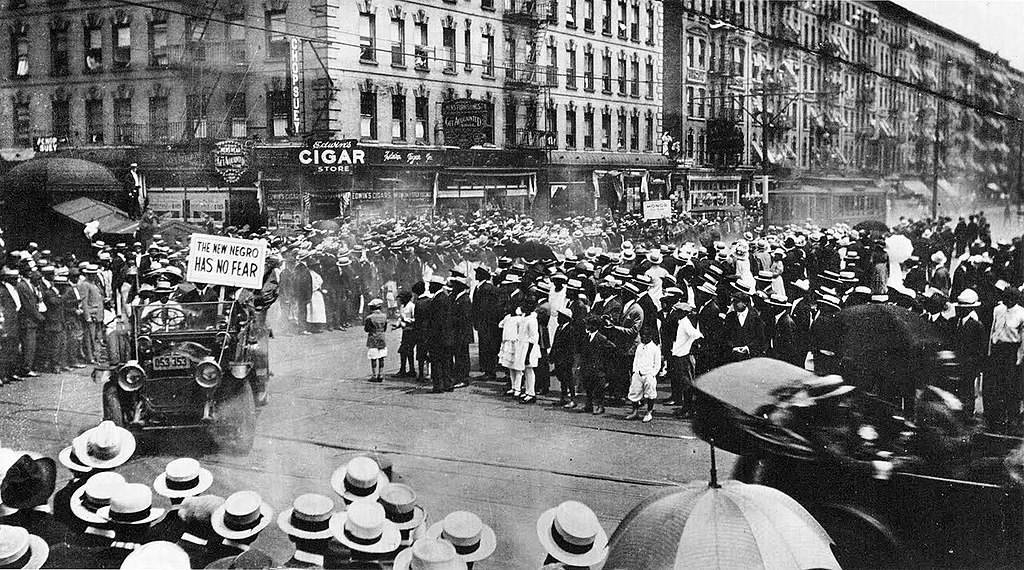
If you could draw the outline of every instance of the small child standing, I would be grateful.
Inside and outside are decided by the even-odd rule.
[[[397,327],[402,330],[401,343],[398,351],[400,358],[400,369],[394,377],[398,378],[409,377],[416,378],[416,371],[414,350],[417,341],[416,337],[415,306],[412,293],[408,291],[398,292],[397,299],[400,307]]]
[[[642,420],[644,422],[650,422],[653,418],[654,403],[657,398],[657,375],[662,366],[662,356],[660,347],[646,334],[637,349],[633,361],[631,382],[628,397],[632,405],[632,412],[624,419],[633,420],[640,417],[640,408],[646,399],[647,411]]]
[[[388,329],[388,323],[387,318],[383,311],[383,301],[379,299],[372,299],[368,305],[370,313],[364,320],[364,329],[367,334],[367,356],[370,361],[372,374],[370,382],[379,383],[383,381],[383,375],[384,361],[387,355],[386,339],[385,335]]]

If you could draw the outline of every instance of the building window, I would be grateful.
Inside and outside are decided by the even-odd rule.
[[[226,30],[228,57],[230,62],[243,64],[248,62],[248,50],[246,40],[246,27],[243,19],[238,19],[228,22]]]
[[[360,60],[366,62],[376,62],[376,18],[375,14],[369,13],[364,13],[360,15]]]
[[[167,140],[169,135],[169,127],[168,118],[169,114],[168,99],[166,96],[158,95],[149,98],[149,114],[150,136],[154,140]]]
[[[655,45],[655,10],[652,4],[649,4],[646,10],[647,18],[647,36],[646,43],[649,45]]]
[[[360,134],[361,138],[375,140],[378,138],[377,133],[377,104],[375,94],[370,91],[361,91],[360,96]]]
[[[627,64],[625,55],[623,52],[618,58],[618,94],[625,97],[627,93]]]
[[[571,29],[575,29],[577,27],[576,22],[577,0],[566,0],[566,12],[565,16],[566,22],[566,27]]]
[[[483,72],[485,76],[494,77],[495,61],[495,45],[493,32],[485,31],[483,37],[485,48],[483,63],[484,70]]]
[[[594,56],[592,52],[585,50],[584,59],[585,66],[584,73],[584,89],[588,91],[594,91]]]
[[[456,69],[457,56],[456,51],[456,31],[454,27],[444,27],[442,36],[443,44],[443,51],[442,56],[444,63],[444,72],[455,73]]]
[[[401,18],[395,18],[391,20],[391,38],[392,42],[391,49],[391,60],[392,66],[399,67],[405,67],[405,21]]]
[[[287,29],[286,11],[266,11],[265,16],[266,40],[268,57],[272,59],[283,59],[287,57],[289,52],[289,42],[286,35]]]
[[[201,94],[186,94],[185,110],[188,128],[190,129],[190,136],[197,138],[206,138],[208,134],[207,131],[208,126],[207,121],[207,107],[208,99]],[[270,102],[268,97],[268,103]]]
[[[694,115],[695,105],[695,92],[693,87],[686,87],[686,96],[687,116],[690,117],[696,116]]]
[[[392,116],[391,131],[392,139],[396,141],[406,141],[406,98],[404,94],[396,94],[391,97]]]
[[[620,110],[618,114],[617,146],[618,149],[625,150],[627,141],[627,125],[628,119],[625,110]]]
[[[606,53],[602,58],[603,69],[602,72],[602,89],[603,93],[610,94],[612,91],[611,82],[612,66],[610,54]]]
[[[706,139],[705,134],[703,129],[701,129],[698,138],[697,137],[696,159],[699,164],[705,164],[705,147]]]
[[[584,0],[584,30],[588,32],[594,32],[594,0]]]
[[[640,121],[639,116],[634,115],[630,124],[630,150],[635,151],[639,151],[639,138],[640,134],[639,123]]]
[[[583,143],[585,149],[594,149],[594,113],[592,109],[589,108],[584,110],[584,139]]]
[[[56,76],[65,76],[69,74],[68,41],[68,34],[67,27],[56,27],[51,29],[50,35],[51,59],[51,75]]]
[[[284,137],[288,135],[290,128],[290,103],[289,92],[285,90],[274,90],[267,93],[268,118],[269,134],[270,137]]]
[[[707,44],[706,40],[702,38],[698,38],[698,55],[697,59],[698,67],[702,69],[706,69],[706,54]]]
[[[576,89],[576,83],[577,70],[576,65],[576,48],[574,43],[570,42],[567,47],[566,87],[568,89]]]
[[[646,89],[646,96],[649,100],[654,98],[654,66],[653,61],[649,58],[645,65]]]
[[[32,146],[31,141],[31,132],[30,107],[28,98],[20,99],[14,100],[13,111],[13,141],[15,147],[28,148]]]
[[[639,61],[634,58],[631,62],[632,81],[631,84],[630,93],[632,97],[639,97],[640,75],[640,70]]]
[[[626,0],[618,0],[618,17],[617,34],[618,38],[623,40],[627,38],[627,19],[628,17]]]
[[[131,99],[125,98],[115,98],[113,110],[114,112],[115,144],[134,144],[139,142],[135,136],[135,126],[132,122],[132,104]]]
[[[481,7],[486,10],[494,10],[494,1],[492,0],[481,0]]]
[[[577,128],[576,123],[576,112],[575,108],[568,108],[566,112],[566,127],[565,144],[566,148],[574,149],[576,146]]]
[[[414,22],[414,32],[416,43],[414,49],[414,67],[418,70],[429,70],[430,53],[429,55],[428,25],[426,21]]]
[[[427,96],[417,96],[415,99],[415,142],[421,144],[429,144],[429,101]]]
[[[695,59],[696,55],[695,50],[695,38],[692,36],[688,36],[686,44],[686,50],[687,66],[692,69],[695,65]]]
[[[102,43],[102,29],[101,24],[97,21],[93,21],[86,24],[84,30],[84,39],[85,45],[84,49],[85,65],[87,71],[96,71],[101,69],[103,64]]]
[[[507,147],[516,144],[517,116],[518,102],[513,98],[508,98],[505,103],[505,143]]]
[[[605,150],[611,150],[611,141],[612,119],[610,111],[606,109],[602,113],[601,136],[601,148]]]
[[[545,133],[549,133],[552,135],[555,146],[557,149],[557,134],[558,118],[557,107],[552,105],[545,108]],[[545,140],[545,145],[548,143]]]
[[[87,144],[103,144],[104,140],[103,127],[104,129],[103,102],[101,99],[91,99],[86,101],[85,106]]]
[[[468,19],[464,34],[464,67],[465,71],[472,71],[472,35]]]
[[[634,3],[632,6],[632,17],[630,23],[630,39],[635,42],[639,42],[640,18],[640,8],[638,3]]]
[[[695,157],[695,140],[693,130],[689,129],[687,132],[685,139],[685,154],[687,158],[692,159]]]
[[[706,109],[705,105],[706,99],[706,90],[703,88],[699,88],[697,92],[697,117],[702,118],[706,117]]]
[[[70,136],[71,127],[70,120],[70,103],[66,100],[53,100],[51,104],[51,135],[59,140],[67,140]]]
[[[29,73],[29,53],[30,49],[27,31],[20,31],[12,34],[11,55],[11,77],[27,77]]]
[[[557,46],[552,44],[547,46],[547,65],[548,65],[544,84],[549,87],[558,87],[558,75]]]
[[[113,43],[114,47],[113,60],[113,67],[116,69],[125,69],[129,67],[131,58],[131,32],[130,23],[121,21],[113,26]]]
[[[245,93],[242,90],[231,94],[226,95],[227,100],[226,105],[229,114],[227,114],[230,127],[230,136],[233,138],[245,138],[248,134],[248,116]]]
[[[606,35],[611,35],[612,31],[612,0],[604,0],[603,6],[605,7],[602,16],[602,33]]]
[[[644,145],[644,151],[653,151],[654,147],[654,124],[653,117],[649,112],[645,118]]]
[[[149,23],[148,29],[149,37],[150,65],[163,67],[169,65],[169,60],[167,50],[167,35],[168,25],[166,21],[154,21]]]

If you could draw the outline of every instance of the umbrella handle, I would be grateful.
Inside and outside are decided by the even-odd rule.
[[[717,468],[715,452],[714,438],[710,438],[709,440],[711,456],[711,464],[709,488],[714,488],[716,489],[721,487],[717,480]]]

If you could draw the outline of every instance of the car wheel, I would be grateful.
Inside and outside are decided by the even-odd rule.
[[[230,452],[242,454],[248,453],[253,447],[255,436],[255,405],[251,384],[247,381],[243,381],[240,388],[236,394],[230,398],[221,402],[219,406],[219,416],[217,430],[217,439],[219,444]]]
[[[115,382],[107,382],[103,388],[103,420],[109,420],[119,427],[124,427],[125,421],[117,386]]]

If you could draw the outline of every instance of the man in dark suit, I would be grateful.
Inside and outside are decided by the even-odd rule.
[[[657,344],[661,345],[661,338],[658,330],[659,322],[659,307],[652,296],[651,289],[654,280],[646,274],[637,276],[634,280],[640,291],[640,295],[637,302],[643,310],[644,317],[641,327],[641,337],[651,339]]]
[[[576,336],[573,327],[573,311],[567,307],[558,310],[556,315],[557,325],[553,336],[549,353],[549,359],[553,362],[555,374],[561,388],[561,396],[557,405],[561,405],[569,410],[575,407],[576,388],[573,374],[574,356],[576,352]]]
[[[65,276],[57,276],[51,265],[44,272],[44,278],[42,282],[42,290],[43,302],[47,309],[44,315],[44,323],[43,328],[45,332],[41,348],[41,368],[44,372],[61,373],[66,367],[64,362],[66,354],[64,343],[64,332],[66,325],[66,315],[62,299],[62,294],[54,280],[59,279],[66,284],[67,280]]]
[[[492,380],[496,379],[497,359],[501,341],[501,331],[498,325],[502,317],[501,304],[497,287],[491,280],[490,272],[483,266],[475,268],[475,274],[478,284],[473,294],[472,303],[472,312],[473,324],[477,331],[478,343],[478,361],[484,380]]]
[[[68,285],[62,294],[62,300],[66,317],[65,337],[66,361],[70,368],[83,368],[85,359],[82,349],[84,334],[84,311],[80,291],[76,284],[80,278],[78,269],[71,269],[67,277]]]
[[[615,358],[616,346],[600,332],[603,322],[601,317],[592,315],[585,321],[585,334],[579,347],[580,355],[580,374],[582,386],[586,394],[584,412],[589,412],[595,415],[599,415],[605,413],[604,402],[604,393],[606,385],[606,372],[611,360]]]
[[[765,355],[766,345],[765,328],[760,316],[750,307],[750,293],[737,284],[734,287],[732,303],[733,310],[725,318],[723,333],[724,346],[726,350],[724,357],[728,362],[736,362]]]
[[[449,279],[449,286],[454,296],[452,303],[452,321],[454,328],[454,356],[453,387],[459,388],[468,386],[470,367],[470,358],[469,347],[473,342],[474,338],[473,329],[472,305],[469,297],[469,288],[465,277],[456,276]]]
[[[20,328],[19,314],[21,302],[16,286],[19,274],[17,270],[9,267],[3,267],[0,271],[0,316],[4,317],[0,325],[0,386],[4,383],[15,379],[19,358]]]
[[[710,282],[706,282],[693,289],[697,303],[697,319],[698,327],[703,336],[695,352],[695,374],[700,375],[718,366],[722,363],[724,319],[722,315],[722,309],[718,306],[716,286]]]
[[[953,392],[962,403],[964,417],[972,419],[975,408],[975,381],[979,375],[986,360],[988,348],[988,331],[981,322],[977,312],[981,306],[977,293],[970,289],[965,289],[958,297],[955,305],[957,317],[952,326],[953,348],[960,367],[959,382],[957,386],[951,386]]]
[[[455,330],[452,313],[452,300],[450,294],[443,287],[443,282],[438,278],[430,283],[430,289],[436,292],[430,301],[423,333],[428,346],[430,357],[433,392],[437,393],[454,390],[454,386],[452,377],[453,357],[455,342]]]
[[[797,343],[797,336],[796,325],[789,313],[791,306],[782,296],[772,295],[766,303],[771,316],[766,326],[769,338],[769,350],[768,355],[772,358],[786,362],[802,368],[804,364],[806,354]]]
[[[25,265],[21,270],[21,278],[16,285],[21,303],[21,308],[19,312],[20,340],[22,347],[22,375],[28,377],[35,377],[39,375],[35,370],[36,364],[38,332],[44,321],[45,304],[41,313],[42,297],[35,283],[34,271]]]

